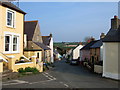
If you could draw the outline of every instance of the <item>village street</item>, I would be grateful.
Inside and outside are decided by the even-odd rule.
[[[83,67],[79,66],[75,66],[69,65],[69,64],[64,61],[66,60],[61,60],[63,61],[56,61],[55,63],[55,67],[50,69],[51,70],[47,70],[47,71],[40,74],[29,76],[22,77],[16,80],[9,81],[7,82],[3,82],[3,88],[118,88],[118,82],[114,80],[102,78],[101,76],[90,72],[86,69]]]

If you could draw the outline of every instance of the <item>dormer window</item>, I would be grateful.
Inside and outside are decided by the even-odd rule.
[[[13,10],[7,9],[7,13],[5,14],[7,14],[6,19],[6,23],[8,27],[15,28],[15,22],[14,24],[15,20],[15,12]]]

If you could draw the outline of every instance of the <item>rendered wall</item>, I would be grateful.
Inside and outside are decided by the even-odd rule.
[[[15,18],[16,16],[15,21],[15,28],[11,28],[6,26],[6,7],[0,6],[0,26],[1,24],[0,29],[0,52],[1,52],[6,55],[8,56],[12,56],[11,55],[15,57],[15,59],[19,59],[20,56],[23,55],[23,27],[24,15],[22,13],[16,12],[16,14]],[[20,36],[20,39],[19,43],[20,41],[19,48],[19,52],[17,53],[11,53],[7,54],[3,51],[5,51],[5,46],[4,41],[5,37],[4,36],[5,32],[13,33],[21,35]]]
[[[118,59],[119,61],[118,57],[120,57],[119,53],[118,55],[118,49],[119,51],[118,45],[120,45],[120,43],[116,43],[112,42],[114,43],[108,43],[110,42],[106,43],[106,41],[103,45],[103,53],[104,51],[103,56],[103,77],[106,77],[116,79],[120,79],[120,74],[118,70]]]
[[[74,49],[73,52],[73,59],[78,59],[79,56],[80,58],[80,49],[84,46],[80,45]]]

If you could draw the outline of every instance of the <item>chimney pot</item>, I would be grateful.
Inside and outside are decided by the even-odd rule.
[[[101,39],[105,37],[105,33],[101,33],[100,38]]]
[[[114,18],[117,19],[119,17],[115,15]]]
[[[78,43],[81,45],[82,45],[82,42]]]

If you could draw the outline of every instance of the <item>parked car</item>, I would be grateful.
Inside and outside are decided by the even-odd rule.
[[[79,64],[79,60],[77,59],[73,59],[70,61],[70,65],[78,65]]]

